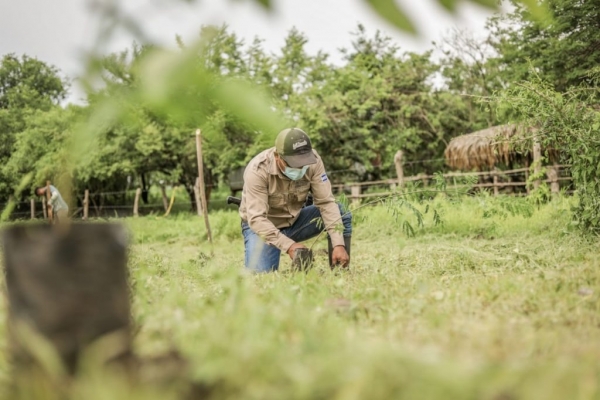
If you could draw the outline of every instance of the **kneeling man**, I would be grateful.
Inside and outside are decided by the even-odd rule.
[[[340,204],[336,203],[322,160],[312,147],[310,139],[305,132],[297,128],[292,128],[281,131],[276,138],[275,147],[263,151],[251,160],[244,172],[244,184],[239,212],[242,219],[242,229],[245,245],[245,267],[257,272],[275,271],[279,268],[280,252],[284,251],[293,259],[296,249],[306,248],[301,242],[317,236],[326,228],[329,239],[329,260],[331,267],[338,265],[345,267],[349,265],[352,228],[352,218],[350,213],[346,213]],[[304,206],[309,192],[312,193],[314,205]]]

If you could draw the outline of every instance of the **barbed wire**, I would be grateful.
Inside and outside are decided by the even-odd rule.
[[[498,176],[513,176],[526,175],[528,171],[514,171],[510,170],[508,171],[498,170],[496,171],[486,171],[478,172],[479,174],[490,175],[496,174]],[[135,189],[121,191],[103,192],[90,193],[90,196],[98,196],[103,197],[120,194],[135,194],[136,189]],[[329,171],[328,174],[332,174],[342,172],[357,172],[352,169],[347,169],[345,170],[337,170]],[[29,206],[31,199],[37,199],[31,197],[29,201],[21,201],[14,203],[16,205],[14,206],[23,205]],[[150,204],[152,205],[145,204],[141,204],[140,207],[162,206],[162,203]],[[561,173],[565,173],[568,167],[564,166],[561,169]],[[9,203],[3,202],[5,203],[0,203],[0,207],[4,207]],[[340,183],[344,185],[346,184],[351,185],[353,182]],[[77,194],[77,198],[81,199],[82,198],[81,194]],[[215,185],[209,185],[206,187],[218,187]],[[184,204],[180,202],[176,202],[173,204]],[[216,199],[212,201],[226,201]],[[434,159],[429,160],[421,160],[424,161],[433,161]],[[43,201],[41,197],[39,202]],[[108,205],[103,205],[104,207],[108,207]],[[470,174],[467,172],[463,174]],[[413,176],[419,176],[418,174]],[[100,205],[96,205],[97,208]]]
[[[100,213],[112,210],[133,210],[133,204],[98,204],[92,200],[99,197],[104,198],[111,196],[125,195],[127,197],[135,195],[141,187],[133,187],[129,189],[104,192],[89,192],[91,201],[89,205],[90,212]],[[26,212],[22,209],[31,207],[31,200],[34,200],[34,217],[43,215],[43,206],[41,211],[35,206],[46,201],[42,198],[31,197],[25,201],[0,203],[0,208],[4,208],[11,203],[16,209],[10,214],[14,217],[31,216],[31,209]],[[503,183],[506,178],[527,176],[530,172],[524,168],[517,170],[503,170],[471,172],[465,172],[464,176],[471,174],[487,179],[495,175],[499,179],[499,183]],[[331,183],[337,188],[346,188],[355,185],[376,187],[392,184],[394,177],[378,181]],[[464,158],[460,157],[449,159],[444,157],[407,161],[402,162],[403,166],[421,165],[431,163],[447,163],[452,160],[479,159],[479,157]],[[345,173],[352,173],[358,175],[374,173],[366,168],[374,166],[367,164],[362,164],[363,168],[357,167],[327,171],[327,173],[333,175]],[[164,210],[164,202],[159,203],[139,204],[137,209],[150,210],[148,209]],[[424,173],[414,174],[404,178],[414,178],[407,181],[427,180],[434,178],[434,175],[428,175]],[[569,175],[569,165],[561,165],[558,176],[558,181],[565,181],[564,176]],[[188,199],[187,201],[175,201],[172,206],[179,208],[183,206],[193,207],[196,201]],[[161,186],[165,188],[170,188],[171,192],[180,188],[185,188],[184,196],[189,194],[184,185],[166,183]],[[395,176],[395,165],[391,164],[388,168],[380,168],[380,171],[387,171]],[[208,202],[212,204],[226,204],[226,199],[213,199]],[[73,196],[82,203],[84,196],[81,192]],[[84,207],[80,207],[71,214],[74,216],[82,213]],[[216,188],[220,186],[212,183],[204,186],[208,188]],[[445,178],[450,179],[455,178],[449,172]],[[456,177],[460,177],[463,173],[457,173]],[[152,198],[156,199],[156,194],[153,194]]]

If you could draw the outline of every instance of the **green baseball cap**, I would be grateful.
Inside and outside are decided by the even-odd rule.
[[[298,128],[289,128],[280,132],[277,136],[275,143],[276,151],[291,168],[298,168],[317,163],[317,159],[312,150],[312,147],[310,139],[304,131]]]

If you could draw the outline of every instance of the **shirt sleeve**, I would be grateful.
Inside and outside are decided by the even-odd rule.
[[[246,215],[250,229],[260,236],[267,244],[274,246],[285,252],[295,243],[294,241],[283,234],[280,231],[267,217],[269,211],[267,178],[261,176],[254,171],[248,168],[244,174],[244,184],[243,195],[246,208]]]
[[[318,161],[311,169],[310,183],[314,201],[314,205],[318,208],[321,214],[325,228],[330,236],[333,246],[344,246],[343,235],[339,232],[343,231],[343,225],[339,208],[332,193],[331,184],[326,174],[323,162],[319,156]]]

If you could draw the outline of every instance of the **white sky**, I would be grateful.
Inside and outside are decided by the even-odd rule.
[[[449,15],[432,0],[396,0],[414,20],[420,32],[419,39],[401,33],[378,17],[364,4],[364,0],[273,0],[274,10],[268,14],[259,6],[248,0],[199,0],[188,2],[177,0],[121,0],[136,18],[144,21],[143,27],[152,40],[165,45],[175,45],[175,35],[179,34],[188,42],[196,37],[202,25],[227,23],[232,31],[248,42],[257,36],[265,40],[264,47],[274,53],[281,46],[288,31],[294,26],[309,37],[308,50],[312,52],[323,50],[331,54],[333,61],[339,60],[338,48],[350,46],[351,34],[361,22],[372,35],[378,29],[395,39],[402,50],[420,52],[430,49],[432,40],[438,40],[454,27],[470,31],[478,38],[485,34],[484,24],[491,12],[475,5],[462,3],[454,16]],[[92,0],[0,0],[0,55],[12,53],[34,56],[59,68],[66,75],[74,79],[81,72],[83,53],[91,48],[96,32],[98,18],[89,6]],[[121,31],[108,45],[106,51],[117,51],[131,46],[133,37]],[[82,97],[75,82],[69,101],[77,101]],[[94,0],[99,1],[119,1],[115,0]]]

